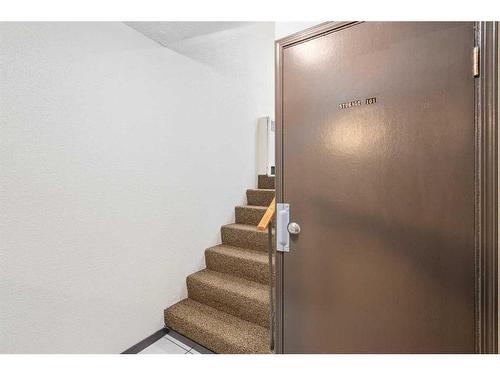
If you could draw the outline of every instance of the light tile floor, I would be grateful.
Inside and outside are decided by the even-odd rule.
[[[169,333],[146,348],[138,354],[213,354],[212,352],[205,348],[174,331],[170,331]]]

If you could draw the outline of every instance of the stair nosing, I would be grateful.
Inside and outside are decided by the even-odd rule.
[[[253,263],[259,266],[268,266],[269,262],[268,255],[267,253],[259,250],[244,248],[233,246],[225,246],[223,247],[229,249],[234,252],[234,254],[218,251],[221,247],[214,246],[206,249],[206,253],[214,253],[218,254],[218,256],[230,258],[235,261],[241,261]],[[233,273],[214,270],[207,265],[207,268],[214,271],[222,273],[226,273],[230,275],[236,275]],[[249,277],[241,277],[247,279]],[[245,255],[248,254],[248,256]]]
[[[243,284],[250,283],[257,284],[259,289],[267,289],[268,285],[236,276],[232,274],[224,273],[206,268],[199,271],[193,273],[187,276],[187,278],[194,277],[194,275],[204,274],[207,273],[212,274],[216,274],[215,276],[221,275],[225,275],[225,276],[230,278],[237,279],[238,280],[232,280],[236,283]],[[223,284],[225,288],[228,284],[223,283]],[[225,289],[230,289],[234,291],[235,290],[228,287],[228,288]],[[243,288],[245,289],[247,288],[246,284]],[[252,287],[251,284],[250,287]]]
[[[211,250],[215,251],[219,248],[225,248],[233,250],[239,252],[245,252],[253,254],[259,257],[266,258],[267,260],[267,255],[266,253],[262,251],[249,248],[240,247],[232,245],[222,244],[223,243],[206,248],[205,251],[207,251]]]
[[[230,228],[239,229],[243,230],[254,231],[260,233],[266,234],[267,236],[267,230],[262,231],[258,229],[256,225],[247,224],[239,223],[229,223],[221,226],[221,228],[225,228],[223,227]],[[236,226],[242,226],[245,228],[239,228]],[[273,231],[274,233],[274,228]]]
[[[254,209],[265,210],[269,207],[265,206],[253,205],[248,205],[249,204],[245,205],[238,205],[234,207],[241,208]]]

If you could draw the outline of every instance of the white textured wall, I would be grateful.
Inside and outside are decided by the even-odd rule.
[[[219,242],[219,225],[233,220],[233,205],[244,203],[244,191],[255,184],[255,129],[257,116],[273,113],[273,23],[264,23],[196,38],[197,49],[205,51],[198,57],[194,51],[184,55],[162,47],[122,23],[0,23],[0,353],[118,353],[163,327],[163,309],[185,296],[185,275],[204,267],[204,248]]]

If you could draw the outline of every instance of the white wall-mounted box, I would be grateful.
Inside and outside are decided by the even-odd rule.
[[[257,171],[259,175],[275,176],[275,124],[271,117],[262,117],[258,119],[257,132]]]

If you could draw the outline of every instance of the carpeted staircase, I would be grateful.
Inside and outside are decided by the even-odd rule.
[[[187,277],[188,298],[181,301],[167,308],[164,314],[166,326],[217,353],[270,353],[269,344],[269,282],[268,239],[267,231],[259,231],[256,227],[275,195],[274,184],[274,177],[259,175],[258,180],[258,189],[247,189],[247,205],[235,207],[235,223],[221,226],[222,244],[206,249],[205,254],[206,268]]]

